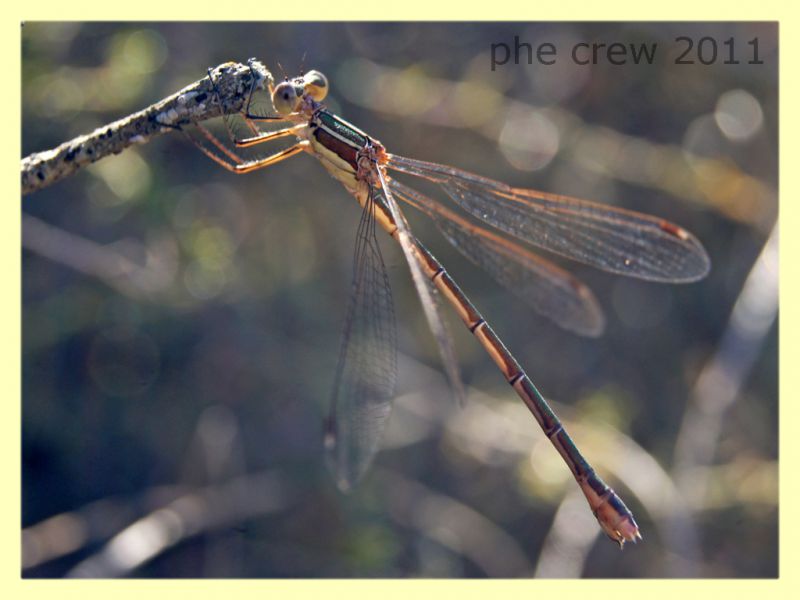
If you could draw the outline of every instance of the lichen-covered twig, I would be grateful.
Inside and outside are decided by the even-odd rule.
[[[178,130],[182,125],[240,112],[245,106],[252,89],[260,89],[272,81],[272,74],[259,62],[251,58],[247,65],[233,62],[224,63],[211,70],[213,81],[208,77],[204,77],[174,94],[138,112],[101,127],[89,134],[77,137],[53,149],[32,154],[21,160],[22,195],[26,195],[53,184],[81,168],[106,156],[119,153],[130,145],[145,143],[151,138],[166,132]]]

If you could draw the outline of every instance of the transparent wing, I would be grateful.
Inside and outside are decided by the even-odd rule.
[[[547,250],[610,272],[647,280],[676,283],[694,281],[705,276],[710,268],[710,261],[702,245],[691,233],[667,221],[648,215],[564,196],[517,188],[455,168],[389,154],[387,167],[437,183],[456,204],[475,217],[510,235]]]
[[[410,232],[407,221],[394,200],[385,174],[380,167],[376,167],[376,171],[382,186],[380,193],[397,227],[397,239],[402,249],[411,272],[413,281],[422,305],[427,322],[437,344],[447,375],[456,398],[460,405],[465,405],[466,396],[451,337],[447,329],[437,301],[437,292],[431,280],[424,273],[420,265],[422,261],[416,247],[419,243]]]
[[[473,224],[417,191],[395,180],[391,180],[388,185],[396,197],[422,211],[430,217],[450,243],[475,264],[487,271],[496,281],[516,295],[539,313],[549,318],[563,328],[585,336],[599,336],[604,328],[604,318],[601,308],[589,288],[569,273],[516,244],[500,236]]]
[[[325,443],[327,461],[341,490],[348,491],[354,487],[366,472],[378,449],[383,430],[390,413],[396,385],[396,334],[393,302],[388,278],[376,235],[375,221],[372,206],[374,199],[370,196],[363,211],[357,231],[352,289],[345,318],[341,345],[329,415],[326,422]]]

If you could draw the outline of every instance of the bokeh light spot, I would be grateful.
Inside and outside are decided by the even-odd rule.
[[[133,148],[129,148],[124,152],[114,156],[107,157],[89,167],[95,175],[102,179],[115,196],[106,195],[99,195],[95,200],[103,203],[107,206],[112,206],[124,203],[141,197],[149,189],[151,182],[151,171],[150,167]]]
[[[746,141],[753,137],[761,128],[763,124],[763,112],[759,101],[745,90],[737,89],[725,92],[719,97],[714,114],[714,118],[719,128],[728,139],[738,142]]]
[[[165,40],[159,33],[149,29],[134,31],[122,42],[122,54],[130,69],[142,73],[151,73],[160,68],[166,60],[168,52]]]
[[[499,137],[500,150],[506,158],[515,168],[525,171],[535,171],[544,168],[552,161],[559,149],[560,141],[559,131],[552,121],[539,111],[535,111],[525,114],[513,115],[508,118]]]

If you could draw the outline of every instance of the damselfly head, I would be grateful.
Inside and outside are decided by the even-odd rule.
[[[303,75],[304,91],[312,98],[318,102],[322,101],[326,96],[328,92],[328,80],[322,73],[316,70],[311,70]]]
[[[282,115],[287,115],[299,111],[303,97],[306,96],[318,103],[326,97],[328,90],[328,80],[320,71],[312,70],[302,76],[286,80],[277,85],[272,91],[272,100],[275,110]]]
[[[284,81],[276,86],[272,92],[272,102],[275,109],[280,115],[288,115],[297,111],[302,95],[304,91],[302,87],[298,87],[293,81]]]

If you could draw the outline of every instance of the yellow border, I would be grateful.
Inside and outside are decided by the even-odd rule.
[[[513,581],[129,581],[76,582],[21,580],[19,567],[20,527],[20,279],[19,160],[19,137],[7,136],[2,148],[6,170],[2,226],[0,264],[8,284],[2,292],[2,379],[6,391],[2,404],[4,480],[2,542],[3,591],[6,597],[84,598],[94,594],[123,599],[156,593],[158,597],[216,598],[220,595],[291,597],[369,597],[404,600],[408,597],[454,595],[467,600],[494,597],[616,597],[707,597],[714,593],[736,598],[760,593],[772,598],[800,597],[798,586],[800,527],[798,523],[798,436],[792,434],[800,424],[800,404],[796,398],[800,377],[792,352],[798,330],[798,243],[798,206],[800,195],[797,143],[800,139],[797,74],[800,70],[798,43],[800,27],[788,3],[766,0],[755,2],[665,0],[632,2],[528,2],[482,3],[475,9],[463,1],[351,2],[244,3],[231,11],[231,4],[210,1],[184,3],[140,0],[134,5],[105,2],[72,3],[40,0],[20,8],[14,2],[3,22],[2,44],[5,50],[3,113],[10,122],[20,123],[20,22],[24,20],[121,20],[133,19],[172,20],[198,19],[239,20],[245,13],[249,19],[379,20],[449,20],[454,16],[466,20],[780,20],[781,181],[781,274],[781,306],[786,308],[780,320],[780,464],[780,580],[759,581]]]

